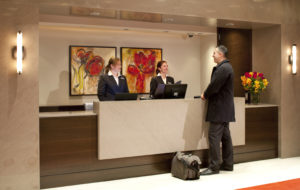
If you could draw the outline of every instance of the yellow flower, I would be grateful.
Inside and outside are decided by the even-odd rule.
[[[253,72],[249,72],[249,74],[252,78],[253,75]]]
[[[245,76],[241,76],[242,84],[244,86],[246,86],[246,77]]]
[[[254,80],[255,88],[258,89],[260,88],[260,82],[256,80],[255,82]]]
[[[270,83],[266,80],[268,79],[263,79],[263,83],[265,87]]]
[[[247,78],[246,83],[249,85],[251,85],[252,80],[249,78]]]

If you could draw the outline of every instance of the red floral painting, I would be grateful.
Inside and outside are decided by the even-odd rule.
[[[98,84],[99,76],[110,58],[116,56],[116,47],[82,46],[70,46],[70,95],[97,95],[97,88]]]
[[[122,73],[126,76],[128,84],[129,91],[132,93],[149,93],[150,89],[150,83],[151,79],[155,74],[156,66],[158,61],[162,60],[162,49],[154,48],[121,48],[122,68]]]

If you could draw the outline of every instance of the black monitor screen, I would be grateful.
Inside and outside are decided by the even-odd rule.
[[[167,84],[166,86],[165,84],[164,95],[163,93],[163,98],[167,99],[171,99],[175,98],[174,99],[178,98],[178,99],[182,98],[181,99],[185,98],[185,96],[187,88],[187,84]]]

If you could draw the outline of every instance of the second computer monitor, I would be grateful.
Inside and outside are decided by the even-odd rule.
[[[163,98],[168,99],[184,99],[185,97],[186,92],[187,88],[187,84],[166,84],[164,90]]]

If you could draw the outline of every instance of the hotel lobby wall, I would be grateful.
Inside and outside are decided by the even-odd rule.
[[[40,189],[39,158],[39,123],[38,84],[38,14],[39,16],[38,6],[29,0],[24,3],[18,3],[14,1],[0,1],[0,8],[1,23],[0,32],[1,49],[0,54],[0,73],[1,77],[0,104],[0,190]],[[26,53],[23,63],[23,73],[20,75],[17,74],[16,65],[16,60],[12,58],[11,50],[16,44],[16,37],[19,30],[23,31],[23,43]]]
[[[169,64],[169,74],[174,77],[176,81],[181,80],[189,85],[187,92],[186,97],[191,97],[201,94],[201,66],[208,64],[213,64],[211,58],[211,53],[200,47],[216,45],[216,34],[201,36],[196,36],[192,38],[184,38],[182,34],[168,33],[129,31],[72,27],[62,27],[46,26],[42,25],[39,30],[40,34],[40,63],[39,78],[40,98],[39,100],[40,106],[57,105],[69,105],[80,104],[97,100],[97,96],[73,97],[69,97],[69,45],[82,45],[117,46],[117,56],[120,57],[120,47],[140,47],[163,48],[163,59],[167,60]],[[209,81],[211,70],[203,70],[206,76],[205,81]],[[203,57],[211,59],[207,61],[202,60]],[[210,73],[207,76],[206,72]]]
[[[300,101],[299,97],[300,93],[300,80],[299,67],[300,69],[299,61],[300,55],[299,51],[300,39],[299,32],[300,34],[300,22],[297,22],[297,25],[294,23],[283,24],[281,32],[282,32],[281,42],[282,46],[281,57],[281,103],[280,110],[281,114],[280,131],[280,145],[279,149],[282,157],[287,157],[300,156],[300,132],[300,119],[299,115],[300,111]],[[288,62],[288,50],[291,51],[291,47],[295,42],[297,45],[297,60],[298,58],[297,67],[298,72],[297,75],[291,75],[291,66]],[[300,1],[298,4],[300,10]]]
[[[216,64],[215,64],[213,59],[212,56],[216,46],[217,46],[217,40],[215,35],[212,35],[208,36],[202,36],[200,37],[201,43],[200,49],[201,55],[200,59],[201,67],[200,71],[201,71],[200,77],[201,79],[201,92],[204,92],[210,81],[213,68]]]
[[[269,81],[269,85],[266,89],[261,95],[261,102],[275,104],[280,105],[281,91],[281,37],[280,39],[281,33],[281,28],[278,24],[278,26],[274,26],[265,28],[255,29],[252,32],[252,52],[253,52],[252,56],[253,64],[252,62],[253,71],[263,72],[265,76]],[[280,156],[284,156],[281,152],[281,146],[280,146],[283,142],[281,136],[281,118],[279,117],[279,138],[278,136],[279,141],[279,150],[278,151]],[[284,152],[291,148],[285,147]],[[279,115],[281,110],[279,106]],[[296,149],[294,147],[291,149]]]
[[[265,103],[276,104],[280,105],[280,99],[281,81],[280,83],[281,69],[280,65],[281,63],[281,30],[279,25],[265,28],[261,28],[252,30],[252,61],[253,59],[252,66],[252,71],[262,72],[269,81],[269,85],[261,95],[261,102]]]

